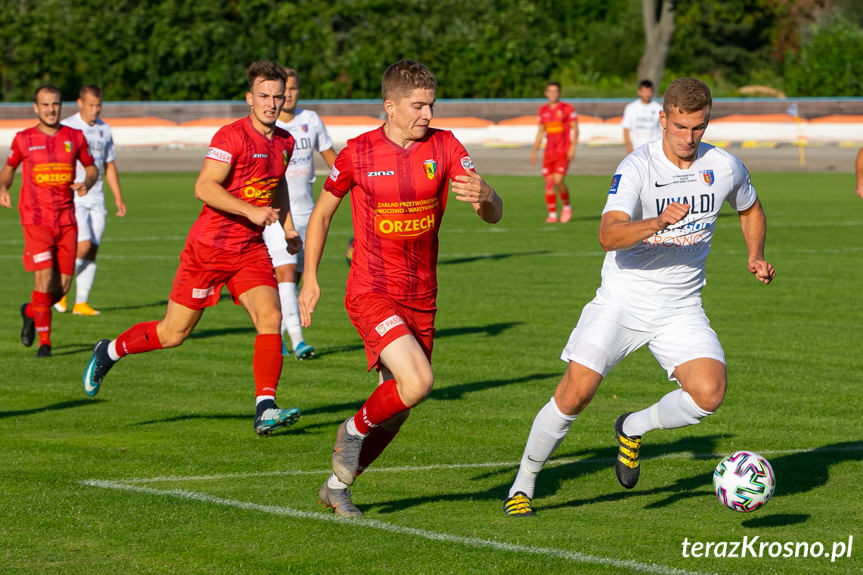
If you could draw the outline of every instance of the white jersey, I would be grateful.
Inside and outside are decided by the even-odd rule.
[[[662,134],[659,118],[659,113],[662,109],[662,105],[655,101],[645,104],[638,99],[626,105],[621,124],[624,129],[629,129],[629,135],[633,150],[646,143],[660,138]]]
[[[92,127],[81,118],[80,112],[70,117],[65,119],[60,123],[83,132],[88,143],[90,152],[94,159],[99,174],[96,182],[84,196],[75,195],[75,204],[88,207],[104,207],[103,175],[106,163],[115,161],[115,155],[112,136],[110,127],[100,117]],[[85,178],[85,171],[82,164],[77,162],[75,182],[83,182]]]
[[[632,248],[607,252],[602,269],[602,283],[596,294],[638,309],[654,311],[691,305],[700,305],[700,290],[705,283],[705,264],[719,211],[726,200],[734,210],[744,211],[758,200],[748,172],[736,157],[722,149],[702,143],[698,150],[697,158],[688,170],[677,168],[664,154],[660,139],[637,149],[622,161],[615,172],[603,213],[618,211],[628,214],[633,221],[656,217],[672,202],[690,204],[690,211],[683,220],[651,236]]]
[[[297,108],[296,113],[291,121],[287,123],[277,121],[277,126],[286,130],[293,136],[295,143],[293,154],[285,173],[289,191],[292,214],[310,214],[314,206],[313,184],[315,180],[313,157],[315,151],[321,152],[333,148],[333,144],[322,121],[316,112],[309,110]]]

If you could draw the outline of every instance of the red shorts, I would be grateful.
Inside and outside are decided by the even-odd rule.
[[[570,163],[570,159],[567,156],[566,152],[562,153],[548,153],[547,150],[543,157],[542,175],[545,176],[552,174],[566,174]]]
[[[364,341],[368,364],[368,370],[379,366],[380,353],[391,342],[404,335],[412,335],[420,345],[429,361],[431,360],[435,329],[434,322],[436,311],[435,298],[431,297],[419,300],[399,301],[385,295],[373,293],[366,293],[355,296],[346,295],[345,306],[351,321]]]
[[[216,305],[219,300],[222,286],[226,284],[234,302],[239,305],[239,296],[253,287],[268,286],[278,289],[272,266],[272,262],[264,243],[242,252],[228,251],[189,240],[180,255],[180,264],[176,273],[170,300],[192,309],[202,309]]]
[[[38,270],[56,268],[62,275],[73,275],[75,270],[75,263],[77,239],[77,226],[73,225],[59,226],[59,227],[36,225],[22,225],[25,247],[22,260],[26,271],[31,272]]]

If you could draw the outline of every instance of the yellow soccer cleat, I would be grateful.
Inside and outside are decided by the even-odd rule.
[[[536,515],[532,507],[532,502],[530,498],[528,498],[524,492],[519,491],[512,496],[505,500],[503,507],[505,514],[511,517],[532,517]]]
[[[93,308],[86,302],[76,303],[73,308],[73,314],[83,316],[93,316],[100,315],[100,311]]]
[[[59,301],[55,303],[53,307],[57,312],[61,313],[65,313],[67,310],[67,299],[65,294]]]
[[[641,436],[628,436],[623,433],[623,423],[626,417],[632,413],[630,411],[619,416],[614,425],[615,433],[619,449],[617,459],[615,463],[615,473],[618,480],[622,486],[628,489],[632,489],[636,484],[638,480],[640,471],[639,454],[639,450],[641,446]]]

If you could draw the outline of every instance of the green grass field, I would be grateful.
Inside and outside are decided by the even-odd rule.
[[[94,319],[54,314],[54,357],[40,361],[18,343],[20,303],[28,299],[33,281],[20,265],[21,237],[16,211],[0,212],[2,323],[0,397],[0,573],[290,573],[519,573],[752,573],[863,573],[863,506],[860,483],[863,472],[863,354],[861,348],[863,265],[863,203],[854,196],[851,174],[754,174],[768,217],[768,258],[778,269],[775,284],[765,287],[748,274],[737,218],[730,211],[720,218],[704,292],[705,306],[728,356],[729,389],[723,408],[696,427],[652,433],[644,438],[642,480],[632,492],[615,482],[612,422],[621,412],[645,407],[673,388],[649,353],[641,349],[614,369],[539,479],[534,520],[505,518],[501,508],[536,411],[547,401],[565,366],[558,358],[579,313],[598,285],[602,254],[595,235],[609,177],[570,177],[576,216],[568,225],[546,225],[540,178],[488,177],[505,199],[505,218],[496,227],[483,224],[467,206],[451,200],[442,228],[435,389],[380,460],[354,484],[354,501],[367,515],[363,521],[338,521],[317,504],[317,490],[329,472],[329,455],[337,425],[360,406],[377,380],[366,372],[361,342],[344,313],[345,245],[350,235],[347,204],[337,215],[321,271],[323,298],[305,338],[318,349],[318,359],[301,363],[287,357],[279,391],[281,407],[299,406],[304,414],[295,428],[262,439],[253,434],[252,331],[250,320],[227,298],[208,312],[182,348],[126,358],[112,370],[96,400],[84,396],[80,377],[96,339],[115,336],[135,322],[161,318],[186,233],[201,206],[192,196],[193,174],[124,174],[129,216],[109,219],[91,302],[104,313]],[[712,495],[711,473],[718,459],[736,449],[754,449],[771,459],[777,478],[776,494],[766,507],[749,515],[728,511]],[[761,557],[683,557],[685,542],[748,542],[757,536],[759,543],[823,543],[827,557],[770,557],[766,546]],[[852,552],[831,562],[830,552],[853,536]]]

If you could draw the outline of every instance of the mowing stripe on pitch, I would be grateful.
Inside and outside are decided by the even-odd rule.
[[[638,572],[662,575],[709,575],[661,565],[603,557],[555,548],[522,545],[472,537],[468,537],[402,526],[372,519],[345,519],[326,513],[303,511],[284,506],[265,505],[223,498],[204,493],[184,490],[160,490],[119,481],[88,480],[79,482],[84,485],[108,489],[123,490],[157,496],[162,496],[230,507],[239,509],[295,518],[328,522],[383,531],[403,535],[479,548],[515,553],[547,556],[579,563],[601,565],[619,569],[630,569]]]

